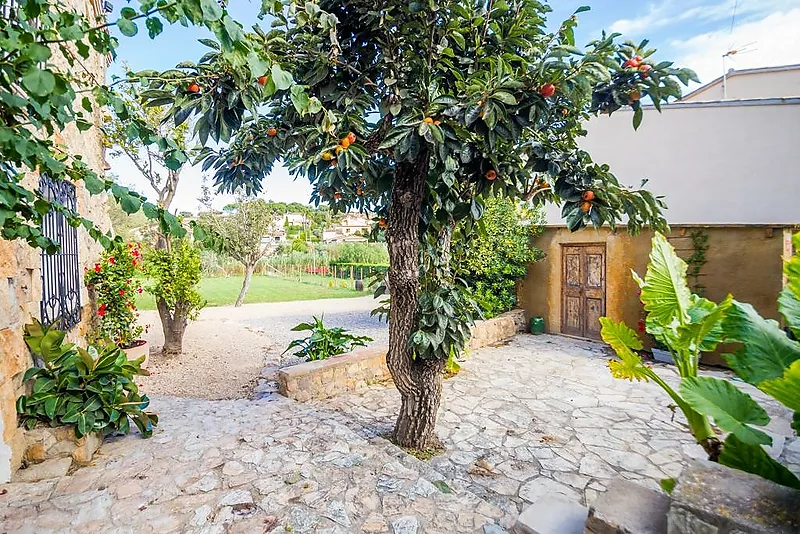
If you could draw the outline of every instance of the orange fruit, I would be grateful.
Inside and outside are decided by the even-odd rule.
[[[556,86],[551,83],[546,83],[540,87],[539,94],[545,98],[551,97],[555,94],[556,90]]]
[[[439,126],[441,123],[441,121],[437,120],[432,124]]]
[[[344,148],[346,149],[347,148],[350,146],[351,142],[349,139],[349,137],[345,137],[340,140],[340,145]]]
[[[590,201],[594,199],[595,199],[595,195],[593,191],[589,190],[583,193],[582,198],[585,201]]]
[[[380,220],[379,218],[378,225],[379,227],[384,229],[387,228],[388,224],[388,223],[385,218],[381,218]]]
[[[337,156],[344,150],[344,147],[340,145],[339,145],[335,147],[335,152]]]
[[[188,91],[194,93],[198,93],[200,90],[200,86],[195,82],[193,82],[188,85],[187,89]]]
[[[430,117],[425,117],[424,119],[424,123],[429,124],[431,124],[435,121]]]
[[[277,135],[277,129],[273,127],[272,127],[267,130],[267,135],[271,137],[273,137]]]
[[[496,179],[497,178],[497,174],[495,170],[490,170],[485,173],[485,177],[489,180],[492,181]]]
[[[357,135],[352,132],[349,132],[347,136],[347,138],[351,144],[355,143],[357,139]]]
[[[586,201],[581,204],[580,208],[584,213],[588,213],[591,209],[592,205],[591,202]]]
[[[257,79],[258,83],[258,84],[263,86],[265,85],[267,81],[267,77],[266,75],[262,75]]]
[[[330,161],[333,157],[333,155],[328,151],[327,151],[322,154],[321,159],[325,161]]]

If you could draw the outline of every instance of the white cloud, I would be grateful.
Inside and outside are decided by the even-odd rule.
[[[790,10],[774,12],[761,18],[737,25],[731,34],[727,28],[698,35],[687,40],[672,42],[676,65],[688,67],[695,70],[703,83],[707,83],[723,74],[722,55],[732,48],[745,47],[742,52],[731,57],[726,63],[727,68],[741,69],[783,65],[800,63],[800,7]]]
[[[786,10],[797,6],[797,0],[737,0],[725,0],[714,3],[702,3],[697,0],[664,0],[658,4],[650,4],[647,13],[636,17],[617,20],[610,27],[612,31],[621,33],[625,35],[639,35],[645,33],[652,33],[654,29],[666,27],[681,23],[727,21],[731,19],[736,4],[737,21],[747,21],[754,17],[759,18],[776,11]],[[726,30],[730,29],[726,24]]]

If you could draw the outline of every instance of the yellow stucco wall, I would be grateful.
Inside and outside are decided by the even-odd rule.
[[[561,333],[561,249],[564,244],[604,244],[606,248],[606,316],[616,320],[623,320],[633,328],[643,315],[638,296],[638,287],[631,277],[631,268],[643,275],[646,270],[652,233],[646,232],[638,236],[629,236],[625,230],[616,231],[587,229],[573,233],[563,228],[550,227],[535,239],[533,244],[545,252],[545,259],[529,266],[528,275],[519,288],[519,301],[528,316],[544,316],[546,332]],[[776,300],[782,286],[782,259],[784,251],[784,230],[780,228],[753,227],[706,227],[702,229],[708,236],[707,263],[702,267],[699,283],[705,287],[705,297],[715,301],[722,300],[730,291],[737,300],[751,303],[765,317],[779,319]],[[692,227],[674,227],[668,237],[678,253],[686,259],[693,251],[690,235]],[[711,364],[722,364],[721,358],[711,356],[704,361]]]

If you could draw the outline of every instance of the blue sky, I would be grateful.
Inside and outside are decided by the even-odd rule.
[[[800,63],[800,0],[655,0],[648,2],[628,0],[549,0],[554,12],[549,16],[554,25],[568,16],[580,5],[590,5],[591,11],[581,14],[577,35],[579,43],[589,41],[603,30],[616,31],[636,41],[647,37],[658,51],[659,58],[673,60],[679,65],[695,69],[703,82],[711,81],[723,73],[722,55],[730,49],[742,50],[726,66],[738,69]],[[135,70],[148,68],[161,70],[170,68],[180,61],[199,58],[206,50],[196,39],[209,36],[201,29],[168,25],[162,35],[151,41],[144,31],[132,38],[121,37],[117,58],[109,70],[109,74],[120,74],[123,62]],[[276,169],[267,180],[265,197],[280,201],[308,202],[310,187],[303,179],[293,181],[284,169]],[[179,210],[197,211],[201,181],[200,169],[186,168],[173,207]],[[233,17],[248,26],[258,22],[256,15],[261,1],[229,0],[229,10]],[[112,171],[119,175],[122,182],[134,186],[146,195],[151,193],[131,165],[124,159],[111,160]],[[231,198],[221,196],[214,204],[225,205]],[[128,3],[115,1],[116,12]],[[735,23],[730,27],[735,6],[736,12]]]

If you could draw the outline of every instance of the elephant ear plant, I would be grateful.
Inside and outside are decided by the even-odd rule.
[[[64,344],[65,332],[47,327],[35,321],[25,326],[25,340],[32,351],[43,363],[26,370],[24,381],[33,380],[32,393],[18,397],[16,408],[22,425],[31,430],[39,421],[51,426],[75,425],[75,435],[79,438],[90,432],[100,432],[104,435],[129,432],[132,420],[144,437],[150,437],[158,421],[157,415],[144,411],[149,405],[148,396],[139,394],[134,376],[150,374],[140,366],[145,359],[128,360],[124,352],[116,345],[110,342],[84,349],[68,343]]]
[[[644,363],[637,352],[642,349],[642,343],[635,331],[623,323],[601,318],[602,336],[620,358],[609,362],[611,374],[621,379],[652,381],[662,387],[685,415],[690,431],[707,453],[710,460],[758,475],[783,485],[800,489],[800,481],[785,467],[770,457],[761,445],[771,445],[771,437],[754,426],[764,426],[771,422],[767,412],[751,397],[728,380],[698,376],[698,363],[703,352],[712,352],[722,342],[736,342],[744,344],[735,354],[724,356],[730,366],[742,379],[774,397],[795,412],[795,430],[799,429],[800,393],[800,344],[790,339],[775,322],[761,318],[751,305],[737,302],[729,295],[719,304],[691,293],[686,282],[687,265],[677,255],[664,236],[657,233],[653,239],[649,265],[644,279],[632,273],[641,289],[641,299],[646,313],[645,328],[656,340],[667,346],[673,356],[681,381],[678,390],[673,388],[651,368]],[[790,283],[780,296],[779,309],[794,330],[800,329],[800,257],[796,256],[785,266]],[[721,443],[711,426],[711,420],[729,436]],[[796,245],[800,245],[800,234],[794,238]]]

